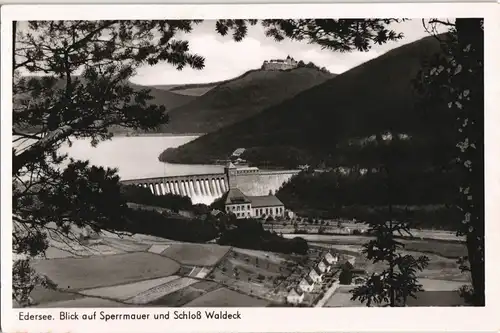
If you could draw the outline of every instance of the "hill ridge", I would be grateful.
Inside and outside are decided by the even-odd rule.
[[[299,92],[321,83],[330,78],[334,77],[334,74],[326,73],[317,69],[303,67],[280,71],[271,71],[259,69],[250,70],[233,79],[227,80],[213,88],[205,94],[169,112],[170,124],[160,127],[159,132],[177,133],[194,132],[209,133],[252,116],[273,105],[279,104],[284,100],[293,96]]]
[[[244,158],[257,163],[270,162],[285,158],[290,166],[315,161],[313,157],[337,160],[334,155],[337,144],[343,140],[356,137],[362,137],[389,130],[399,133],[408,133],[417,132],[433,142],[436,138],[424,133],[427,125],[416,108],[417,97],[411,83],[425,59],[440,52],[439,42],[432,37],[426,37],[417,41],[405,44],[387,52],[331,79],[301,92],[277,105],[272,106],[249,118],[203,136],[176,149],[165,150],[158,159],[174,163],[208,163],[214,160],[226,158],[230,152],[239,147],[247,148]],[[443,127],[440,134],[443,139],[453,131],[448,123],[441,123]]]

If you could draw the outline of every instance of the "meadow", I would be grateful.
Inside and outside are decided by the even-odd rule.
[[[265,307],[268,303],[267,301],[254,297],[248,296],[226,288],[219,288],[200,297],[186,304],[185,307]]]
[[[201,266],[212,266],[217,264],[222,257],[229,251],[230,247],[228,246],[222,246],[214,244],[179,243],[177,244],[172,244],[161,253],[161,255],[172,259],[184,265]]]
[[[133,253],[128,253],[104,256],[97,256],[78,258],[63,258],[47,260],[38,260],[33,263],[35,270],[51,279],[61,289],[73,290],[71,291],[93,288],[116,285],[173,275],[179,270],[180,266],[177,262],[168,258],[155,254],[143,252],[137,252]]]

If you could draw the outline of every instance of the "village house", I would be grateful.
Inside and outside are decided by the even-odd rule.
[[[303,302],[304,298],[304,292],[298,289],[294,288],[292,289],[291,289],[287,296],[287,302],[291,304],[299,304]]]
[[[333,265],[337,264],[338,260],[338,255],[333,255],[329,252],[327,252],[324,257],[324,258],[328,263],[329,265]]]
[[[323,281],[322,280],[322,273],[318,271],[318,270],[316,266],[312,268],[309,274],[310,277],[315,283]]]
[[[324,259],[323,259],[318,263],[317,268],[321,273],[322,274],[328,271],[329,271],[329,266],[326,262],[326,265]]]
[[[326,272],[330,272],[332,268],[332,264],[331,266],[325,258],[323,258],[322,261],[326,267]]]
[[[300,289],[304,292],[312,292],[315,283],[314,282],[309,275],[307,275],[300,281],[299,285],[299,289]]]

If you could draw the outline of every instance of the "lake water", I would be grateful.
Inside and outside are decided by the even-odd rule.
[[[60,149],[61,153],[66,153],[75,159],[88,160],[94,165],[107,167],[118,168],[118,173],[122,180],[131,179],[154,177],[197,174],[223,172],[223,166],[211,165],[190,165],[163,163],[158,160],[160,153],[167,148],[174,148],[184,144],[197,138],[197,136],[142,136],[132,137],[118,136],[110,140],[99,143],[96,147],[92,147],[89,140],[74,140],[72,146],[65,145]]]

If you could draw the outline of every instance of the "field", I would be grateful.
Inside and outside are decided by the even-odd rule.
[[[304,275],[308,273],[327,248],[340,254],[340,262],[344,262],[348,256],[355,259],[355,267],[370,273],[385,268],[379,264],[374,264],[361,255],[362,245],[368,237],[359,236],[303,235],[310,240],[310,250],[307,256],[291,255],[208,244],[182,243],[145,236],[137,235],[124,238],[106,237],[89,241],[87,253],[102,253],[94,256],[74,257],[78,255],[51,246],[50,256],[55,259],[38,259],[33,262],[37,271],[46,275],[57,284],[58,290],[35,289],[31,296],[37,307],[120,307],[127,306],[192,307],[213,306],[266,306],[271,303],[282,305],[289,289],[297,285]],[[407,301],[410,306],[458,304],[456,289],[467,282],[467,276],[460,271],[455,258],[465,249],[462,243],[415,239],[404,241],[406,245],[405,253],[416,256],[424,254],[430,258],[429,266],[417,275],[425,291],[418,300]],[[343,286],[326,301],[326,307],[349,306],[364,306],[360,303],[350,301],[349,286]],[[304,304],[312,305],[329,287],[325,277],[325,283],[317,284],[312,292],[306,295]],[[107,253],[119,253],[112,255],[101,255]]]
[[[201,266],[211,266],[216,265],[219,260],[229,251],[230,247],[228,246],[221,246],[213,244],[180,243],[171,245],[161,253],[164,256],[172,259],[184,265]]]
[[[126,304],[105,299],[90,297],[83,297],[85,298],[74,299],[76,300],[61,301],[43,304],[34,307],[41,308],[96,308],[103,307],[101,308],[108,307],[124,307],[129,306]]]
[[[448,258],[457,258],[466,255],[466,248],[464,243],[437,240],[423,239],[425,240],[415,239],[408,240],[403,238],[401,241],[405,246],[405,250],[439,255]],[[341,235],[321,235],[307,234],[301,235],[293,234],[283,235],[288,238],[291,238],[299,236],[311,242],[322,243],[336,245],[347,245],[352,246],[356,245],[360,246],[367,242],[370,238],[365,236]]]
[[[186,277],[182,277],[168,282],[140,293],[133,297],[130,298],[125,302],[136,305],[141,305],[148,304],[157,300],[165,296],[182,289],[187,287],[197,282],[198,280]]]
[[[264,300],[248,296],[234,291],[226,288],[219,288],[200,297],[190,302],[185,305],[187,307],[263,307],[269,303]]]
[[[146,280],[133,283],[115,286],[92,289],[84,290],[79,293],[89,296],[96,296],[109,298],[123,301],[128,299],[153,288],[163,285],[171,281],[179,278],[179,276],[174,275],[172,276],[164,277],[156,279]]]
[[[244,294],[257,296],[262,298],[271,299],[282,296],[272,295],[277,289],[279,285],[288,278],[297,267],[297,262],[290,257],[274,253],[260,251],[237,249],[233,249],[216,267],[208,277],[222,284],[230,286],[234,289],[240,291]]]
[[[57,290],[48,289],[41,287],[37,287],[31,292],[30,296],[36,304],[40,304],[54,302],[65,301],[77,299],[84,297],[78,294],[59,291]]]
[[[208,281],[202,281],[189,286],[183,289],[174,292],[164,296],[148,304],[150,306],[178,307],[180,307],[213,290],[214,290],[220,286],[217,283]]]
[[[464,302],[463,300],[456,291],[424,291],[416,294],[417,298],[408,297],[407,306],[463,306]],[[328,307],[365,307],[366,305],[357,300],[352,302],[349,291],[353,288],[349,286],[341,286],[327,302],[325,306]]]
[[[169,276],[174,274],[179,270],[180,265],[171,259],[154,254],[141,252],[104,256],[97,256],[82,258],[66,258],[47,260],[37,260],[33,265],[36,271],[49,277],[52,281],[56,283],[59,289],[78,290],[108,286],[129,283],[143,280]]]

